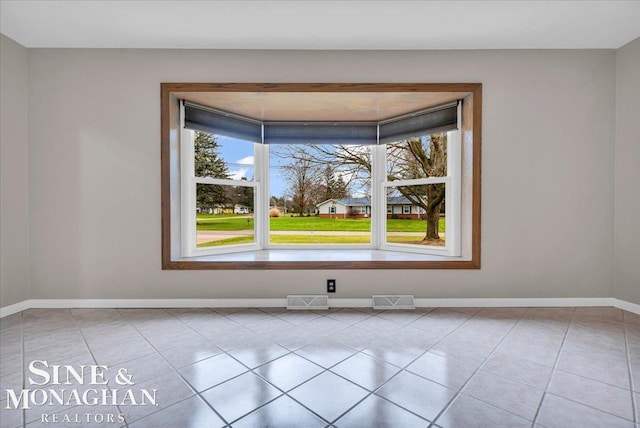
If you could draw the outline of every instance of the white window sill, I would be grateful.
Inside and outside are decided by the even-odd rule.
[[[474,269],[479,268],[470,259],[459,257],[453,257],[419,254],[395,251],[373,250],[342,250],[338,249],[326,250],[315,250],[273,249],[183,258],[169,262],[164,269],[324,269],[328,268],[341,269]]]

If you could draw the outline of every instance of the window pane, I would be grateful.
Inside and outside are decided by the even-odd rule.
[[[197,200],[196,205],[196,247],[207,247],[254,243],[255,239],[254,212],[254,189],[251,187],[203,184],[197,184],[196,191]]]
[[[447,133],[412,138],[398,142],[387,144],[387,172],[390,178],[390,181],[434,177],[441,177],[447,175]]]
[[[371,176],[370,172],[371,158],[371,150],[369,146],[342,145],[282,145],[270,144],[270,226],[269,239],[271,244],[297,244],[301,245],[316,244],[336,245],[345,244],[371,244]]]
[[[207,177],[225,179],[245,180],[254,181],[254,143],[233,138],[196,131],[194,141],[194,165],[196,177]]]
[[[444,213],[445,201],[445,184],[432,184],[428,185],[393,187],[387,188],[387,216],[386,237],[387,243],[396,243],[425,246],[445,246],[446,228]],[[430,204],[432,200],[436,204]]]

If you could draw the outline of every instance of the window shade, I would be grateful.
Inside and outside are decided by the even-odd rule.
[[[449,131],[457,129],[457,124],[458,120],[457,115],[457,102],[405,116],[380,123],[380,144],[395,142],[408,138],[432,134]]]
[[[264,127],[264,142],[267,144],[331,144],[354,145],[375,145],[377,142],[377,123],[341,122],[265,122]]]
[[[264,125],[264,144],[323,144],[368,145],[391,143],[407,138],[433,134],[457,129],[458,117],[457,102],[377,123],[373,122],[268,122],[262,123],[255,120],[185,102],[185,124],[186,128],[258,143],[263,143],[262,129]]]
[[[241,118],[234,115],[205,108],[185,102],[185,128],[248,141],[258,143],[262,143],[262,127],[259,122]]]

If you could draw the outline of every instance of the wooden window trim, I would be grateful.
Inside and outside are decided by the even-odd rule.
[[[482,83],[288,83],[161,83],[161,237],[162,270],[194,270],[259,269],[265,270],[280,269],[294,270],[307,269],[479,269],[481,265],[481,159],[482,127]],[[171,125],[170,120],[171,108],[170,97],[177,92],[377,92],[458,92],[469,93],[472,97],[472,158],[471,259],[435,260],[411,261],[386,261],[374,260],[352,261],[254,261],[230,262],[182,260],[173,260],[171,256],[172,249],[171,216]]]

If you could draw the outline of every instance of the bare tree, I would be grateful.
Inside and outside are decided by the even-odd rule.
[[[411,138],[387,145],[387,181],[393,181],[446,176],[447,154],[447,134],[435,134],[427,137]],[[309,145],[288,145],[281,156],[309,166],[318,166],[333,165],[340,170],[343,177],[347,177],[347,185],[351,186],[356,181],[361,189],[370,189],[372,164],[371,151],[365,146]],[[397,187],[397,191],[414,205],[421,207],[426,213],[426,229],[424,241],[439,240],[438,227],[442,204],[445,197],[445,186],[441,184]]]
[[[316,145],[307,144],[303,145],[294,145],[272,146],[272,154],[291,163],[299,162],[315,169],[314,174],[318,175],[320,182],[331,189],[324,188],[326,194],[332,195],[324,199],[347,197],[352,193],[352,188],[356,186],[361,194],[364,190],[369,193],[371,185],[371,150],[366,146],[326,145]],[[285,169],[282,165],[280,168]]]
[[[424,139],[414,138],[388,146],[387,157],[389,164],[387,170],[387,177],[389,181],[413,179],[446,176],[447,155],[446,146],[447,148],[446,134],[435,134]],[[414,205],[419,206],[426,212],[426,232],[424,240],[439,240],[438,228],[442,204],[445,197],[445,184],[430,184],[428,185],[398,187],[398,191]]]
[[[289,192],[292,196],[293,205],[300,215],[311,212],[319,201],[317,200],[321,191],[320,185],[321,179],[321,174],[317,167],[317,163],[313,159],[309,152],[304,150],[305,146],[295,146],[299,148],[296,152],[297,156],[294,158],[289,158],[290,162],[280,166],[281,170],[281,174],[289,186]],[[277,156],[286,157],[287,149],[278,153]]]

